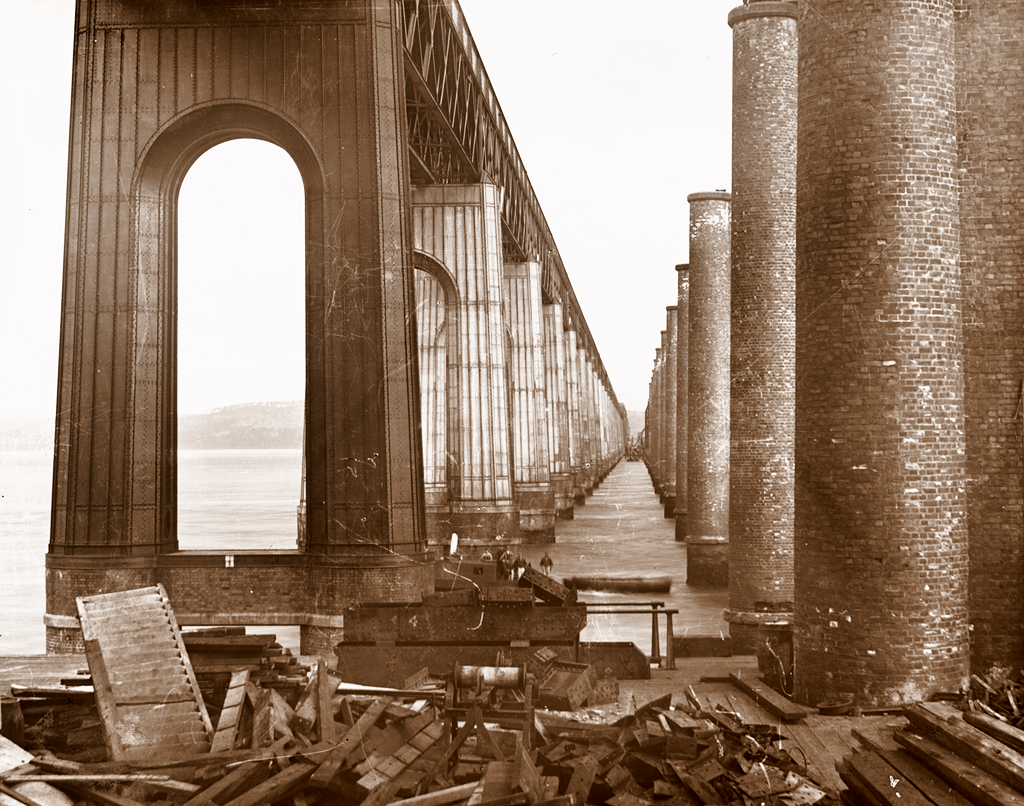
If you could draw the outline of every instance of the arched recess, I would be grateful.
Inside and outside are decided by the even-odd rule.
[[[303,401],[305,380],[305,215],[302,180],[293,159],[282,149],[266,140],[234,139],[208,149],[191,165],[180,187],[178,204],[177,335],[177,483],[176,534],[179,550],[228,549],[294,549],[301,479]]]
[[[311,143],[288,121],[268,108],[252,103],[226,102],[200,105],[170,121],[146,144],[131,191],[133,252],[136,259],[126,307],[133,312],[128,361],[132,377],[129,386],[133,421],[128,426],[133,477],[132,518],[145,521],[148,510],[154,513],[155,522],[133,524],[133,531],[152,532],[159,551],[176,549],[177,449],[177,202],[182,181],[195,160],[209,148],[232,139],[251,138],[271,142],[285,150],[295,162],[303,181],[306,225],[306,362],[307,396],[311,378],[324,378],[324,352],[312,348],[309,321],[316,321],[310,278],[318,273],[323,254],[312,234],[323,231],[325,179]]]
[[[460,463],[458,459],[459,365],[459,300],[457,287],[451,273],[438,261],[424,252],[416,250],[414,256],[418,342],[420,366],[421,413],[428,542],[440,545],[449,537],[450,502],[459,485]]]

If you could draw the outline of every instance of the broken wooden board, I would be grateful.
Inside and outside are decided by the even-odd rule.
[[[86,650],[109,754],[112,759],[128,761],[203,752],[210,749],[214,731],[185,648],[177,622],[163,585],[78,598],[77,602]]]
[[[240,671],[232,674],[225,697],[216,729],[213,738],[211,752],[219,752],[233,749],[249,677],[249,671]]]
[[[30,798],[43,806],[72,806],[75,800],[49,784],[48,783],[24,783],[10,789],[25,798]],[[20,768],[33,760],[33,755],[5,737],[0,734],[0,776],[7,774],[12,770]],[[17,803],[16,797],[6,793],[0,800],[3,804]]]

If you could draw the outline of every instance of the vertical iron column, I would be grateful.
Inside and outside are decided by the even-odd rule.
[[[451,529],[459,535],[459,545],[469,553],[480,552],[500,537],[502,545],[519,542],[519,528],[513,500],[510,460],[510,430],[506,349],[502,305],[502,257],[498,190],[492,184],[415,186],[412,191],[415,247],[435,260],[451,277],[458,294],[458,355],[457,438],[452,441],[459,474],[451,494]]]
[[[761,671],[788,685],[792,667],[793,573],[793,505],[795,386],[795,256],[797,77],[797,12],[795,3],[755,0],[730,12],[728,20],[733,32],[732,259],[731,282],[731,419],[729,550],[729,608],[726,613],[735,652],[758,655]]]
[[[548,436],[551,485],[554,491],[556,519],[573,519],[573,504],[569,449],[568,398],[565,337],[561,302],[544,305],[545,343],[545,364],[548,412]]]
[[[545,390],[544,341],[540,282],[541,266],[536,261],[518,264],[504,264],[503,299],[506,323],[511,333],[512,348],[509,378],[511,387],[513,438],[513,489],[519,516],[519,526],[522,539],[528,542],[553,542],[555,513],[554,494],[551,487],[548,453],[548,408]]]
[[[728,584],[728,543],[730,330],[730,194],[723,192],[689,194],[690,226],[689,366],[687,540],[688,584],[726,588]]]
[[[584,486],[582,396],[580,380],[580,365],[577,332],[571,328],[566,331],[566,347],[568,378],[568,406],[570,437],[570,462],[574,507],[584,505],[586,497]]]
[[[809,703],[847,692],[867,706],[923,700],[935,691],[957,691],[968,684],[967,558],[961,277],[958,258],[959,244],[953,0],[895,0],[882,4],[865,0],[826,0],[800,9],[797,210],[797,354],[795,530],[796,698]]]
[[[689,264],[676,265],[678,294],[677,309],[677,363],[673,370],[677,390],[675,418],[677,432],[676,455],[669,460],[675,462],[676,470],[675,535],[676,542],[685,542],[686,537],[688,502],[688,427],[689,308]]]

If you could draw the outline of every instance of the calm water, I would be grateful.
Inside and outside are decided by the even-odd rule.
[[[685,587],[685,546],[674,542],[671,521],[663,519],[661,509],[641,463],[621,463],[572,521],[558,523],[556,544],[548,547],[528,547],[523,556],[537,567],[546,548],[554,561],[553,577],[587,574],[674,576],[672,594],[657,597],[681,611],[675,621],[676,633],[716,634],[727,627],[720,616],[727,603],[727,593],[696,591]],[[182,549],[294,549],[301,464],[300,450],[238,450],[234,451],[181,451],[179,458],[179,544]],[[0,452],[0,543],[5,550],[0,598],[0,655],[44,653],[43,615],[45,611],[44,564],[49,531],[52,460],[49,452],[7,452]],[[619,617],[591,616],[583,640],[635,641],[642,650],[650,651],[650,618],[645,616]],[[588,593],[584,597],[588,602],[633,601],[646,597]],[[297,649],[297,630],[274,629],[281,641]]]

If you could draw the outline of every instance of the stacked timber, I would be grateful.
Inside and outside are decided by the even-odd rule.
[[[1024,806],[1024,731],[1005,720],[976,711],[962,712],[944,702],[917,703],[904,709],[909,725],[891,733],[873,734],[858,730],[855,735],[866,747],[846,757],[837,767],[847,787],[842,799],[850,806],[998,806]]]

